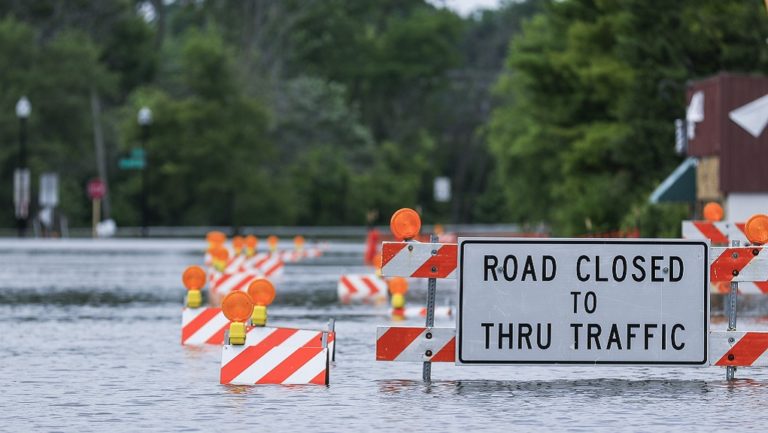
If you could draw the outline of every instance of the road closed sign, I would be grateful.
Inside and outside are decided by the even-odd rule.
[[[456,364],[580,364],[707,365],[709,317],[708,244],[700,241],[670,240],[460,238],[459,243],[459,313],[457,317]]]

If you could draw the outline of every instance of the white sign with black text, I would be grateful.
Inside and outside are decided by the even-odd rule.
[[[459,238],[459,313],[457,317],[457,364],[575,364],[706,365],[708,352],[709,307],[708,244],[703,241],[635,239],[551,239]]]

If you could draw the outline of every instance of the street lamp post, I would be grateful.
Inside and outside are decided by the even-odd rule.
[[[142,152],[144,160],[142,171],[141,202],[141,232],[143,237],[148,237],[147,212],[147,177],[148,165],[147,144],[149,136],[149,128],[152,122],[152,111],[147,107],[142,107],[138,113],[138,122],[141,128],[141,140]]]
[[[20,121],[19,141],[18,167],[14,175],[14,195],[15,215],[17,219],[18,237],[24,237],[26,232],[30,201],[31,197],[30,188],[30,173],[27,167],[27,121],[31,113],[31,104],[26,96],[22,96],[18,101],[15,107],[16,114]]]

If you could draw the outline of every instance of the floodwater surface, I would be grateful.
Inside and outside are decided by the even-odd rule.
[[[134,248],[123,253],[116,249],[6,248],[0,251],[0,431],[12,431],[255,431],[357,432],[366,431],[662,431],[765,430],[768,423],[768,370],[739,369],[736,382],[726,383],[724,368],[506,366],[459,367],[451,364],[433,364],[431,384],[421,383],[421,364],[375,362],[375,327],[392,324],[385,311],[371,306],[340,306],[336,300],[336,285],[340,274],[368,272],[360,264],[362,247],[332,245],[320,259],[287,266],[284,277],[277,283],[278,297],[269,312],[271,326],[322,327],[331,316],[337,320],[337,356],[330,372],[330,386],[225,386],[218,383],[221,347],[182,347],[179,343],[183,290],[179,276],[187,265],[202,263],[202,255],[190,251]],[[453,302],[455,288],[439,285],[438,305]],[[765,322],[754,318],[740,321],[740,329],[767,329]],[[409,291],[409,306],[424,303],[423,289]],[[452,320],[441,319],[436,326],[453,326]],[[423,319],[397,323],[423,326]]]

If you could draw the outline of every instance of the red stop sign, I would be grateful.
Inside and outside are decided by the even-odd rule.
[[[94,178],[89,181],[87,185],[87,192],[90,199],[93,200],[102,199],[106,192],[106,186],[102,180],[98,178]]]

